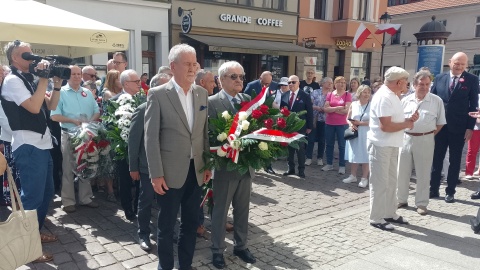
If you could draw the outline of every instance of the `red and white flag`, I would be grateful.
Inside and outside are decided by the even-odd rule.
[[[371,35],[371,31],[362,23],[361,23],[358,28],[354,37],[353,42],[353,46],[357,49],[363,44],[368,37],[369,36]]]
[[[399,30],[401,26],[401,24],[378,24],[376,27],[378,28],[375,33],[376,34],[388,33],[388,34],[393,36]]]

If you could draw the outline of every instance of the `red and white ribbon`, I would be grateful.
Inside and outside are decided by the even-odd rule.
[[[281,142],[290,143],[301,138],[305,136],[305,135],[297,133],[298,132],[290,133],[286,133],[282,131],[278,130],[275,130],[263,128],[246,135],[242,137],[242,139],[246,139],[246,138],[259,140],[268,141]]]

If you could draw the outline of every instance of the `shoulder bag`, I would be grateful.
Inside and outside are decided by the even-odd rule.
[[[344,133],[344,139],[346,140],[350,140],[354,139],[358,137],[358,130],[352,130],[351,128],[347,128]],[[369,100],[365,108],[362,113],[359,121],[361,121],[366,110],[367,110],[370,101]]]

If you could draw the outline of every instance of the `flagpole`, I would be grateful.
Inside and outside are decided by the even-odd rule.
[[[384,75],[383,72],[383,60],[384,54],[385,40],[385,32],[383,32],[383,38],[381,46],[381,53],[380,66],[380,70],[379,74],[383,80]],[[379,19],[381,24],[382,22],[385,24],[390,22],[391,18],[391,17],[386,11]]]

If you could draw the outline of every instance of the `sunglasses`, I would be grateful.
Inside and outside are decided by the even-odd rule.
[[[296,84],[298,82],[294,81],[288,81],[288,84]]]
[[[96,74],[86,74],[88,75],[92,78],[95,78],[96,76]]]
[[[118,65],[126,62],[123,61],[121,62],[116,61],[112,62],[116,65]]]
[[[238,77],[241,81],[245,81],[245,75],[243,74],[231,74],[229,75],[224,75],[227,77],[231,78],[232,80],[236,80]]]

